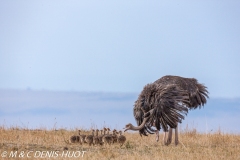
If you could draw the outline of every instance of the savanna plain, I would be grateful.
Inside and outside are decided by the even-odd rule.
[[[144,136],[142,137],[136,132],[124,133],[127,139],[125,143],[121,146],[117,143],[111,145],[101,146],[90,146],[87,144],[80,145],[79,143],[75,144],[71,144],[68,140],[71,135],[77,135],[77,129],[35,129],[35,130],[16,127],[9,127],[9,128],[2,126],[0,129],[0,159],[56,159],[63,159],[70,160],[75,159],[98,160],[120,159],[123,160],[136,160],[141,159],[148,160],[169,160],[182,159],[199,160],[197,159],[206,160],[217,160],[221,159],[240,160],[240,135],[223,133],[220,130],[214,133],[198,133],[196,129],[186,129],[180,130],[179,138],[180,142],[178,146],[174,146],[174,135],[173,138],[173,142],[168,146],[163,145],[162,142],[163,132],[160,136],[160,142],[155,142],[155,135]],[[82,129],[83,134],[91,134],[90,130]]]

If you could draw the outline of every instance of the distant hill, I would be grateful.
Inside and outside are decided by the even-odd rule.
[[[139,93],[115,93],[93,92],[58,92],[41,90],[43,91],[21,90],[0,90],[0,124],[7,126],[16,126],[34,128],[44,127],[49,128],[55,127],[60,128],[71,128],[80,127],[87,128],[96,126],[100,127],[105,126],[122,129],[126,123],[131,122],[135,123],[133,116],[133,105],[138,96]],[[188,115],[180,126],[182,130],[187,126],[190,128],[196,128],[202,132],[211,132],[218,130],[218,128],[225,132],[229,132],[240,133],[240,128],[235,127],[235,123],[240,122],[240,98],[229,99],[219,98],[210,98],[207,103],[203,108],[189,111]]]

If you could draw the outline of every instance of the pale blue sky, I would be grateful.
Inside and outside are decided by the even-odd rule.
[[[24,1],[0,1],[0,89],[23,89],[30,88],[34,90],[90,91],[133,92],[139,93],[145,84],[152,82],[165,75],[177,75],[187,77],[194,77],[209,88],[211,97],[240,97],[240,62],[240,9],[240,1],[150,1],[141,1],[137,0],[129,1],[112,1],[108,0],[100,1],[68,1],[52,0],[38,1],[26,0]]]

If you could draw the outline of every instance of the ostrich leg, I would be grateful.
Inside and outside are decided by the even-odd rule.
[[[164,133],[163,142],[164,140],[164,145],[169,145],[171,143],[172,139],[172,127],[171,129],[170,127],[169,132],[165,132]],[[168,139],[167,137],[167,133],[168,133]]]
[[[170,128],[168,134],[168,138],[166,143],[165,141],[165,145],[167,145],[171,144],[172,140],[172,128]]]
[[[159,130],[157,130],[156,133],[156,142],[160,141],[159,140]]]
[[[178,125],[175,129],[175,145],[178,145],[179,142],[178,137]]]
[[[166,145],[167,141],[166,143],[167,132],[164,132],[163,140],[163,144]]]
[[[160,141],[159,140],[159,130],[156,130],[155,134],[156,132],[156,142]],[[155,122],[155,121],[151,124],[155,127],[156,127]]]

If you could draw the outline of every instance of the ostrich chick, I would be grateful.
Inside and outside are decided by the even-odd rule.
[[[105,134],[105,130],[100,130],[101,134],[102,135],[98,136],[99,140],[99,144],[102,145],[103,145],[103,137]],[[103,133],[102,134],[102,132],[103,132]]]
[[[85,139],[86,137],[86,135],[82,135],[81,132],[81,130],[79,130],[80,143],[83,144],[83,143],[87,143]]]
[[[117,135],[117,130],[115,129],[114,128],[112,136],[113,140],[113,143],[116,143],[117,141],[118,136]]]
[[[119,142],[121,147],[125,142],[126,140],[126,138],[123,134],[122,136],[122,131],[119,131],[119,135],[117,139],[118,140],[118,144]]]
[[[95,145],[99,144],[99,139],[98,134],[99,130],[97,129],[96,128],[96,133],[94,137],[93,138],[93,144]]]
[[[95,130],[93,128],[92,131],[92,135],[85,136],[87,137],[85,139],[86,141],[89,145],[90,147],[93,143],[93,139]]]
[[[80,137],[78,135],[74,135],[70,137],[69,140],[70,143],[76,143],[80,142]]]
[[[103,139],[103,143],[106,145],[107,144],[111,144],[113,141],[112,135],[109,134],[110,129],[108,128],[104,128],[105,131],[108,131],[107,134],[104,135],[102,141]]]

